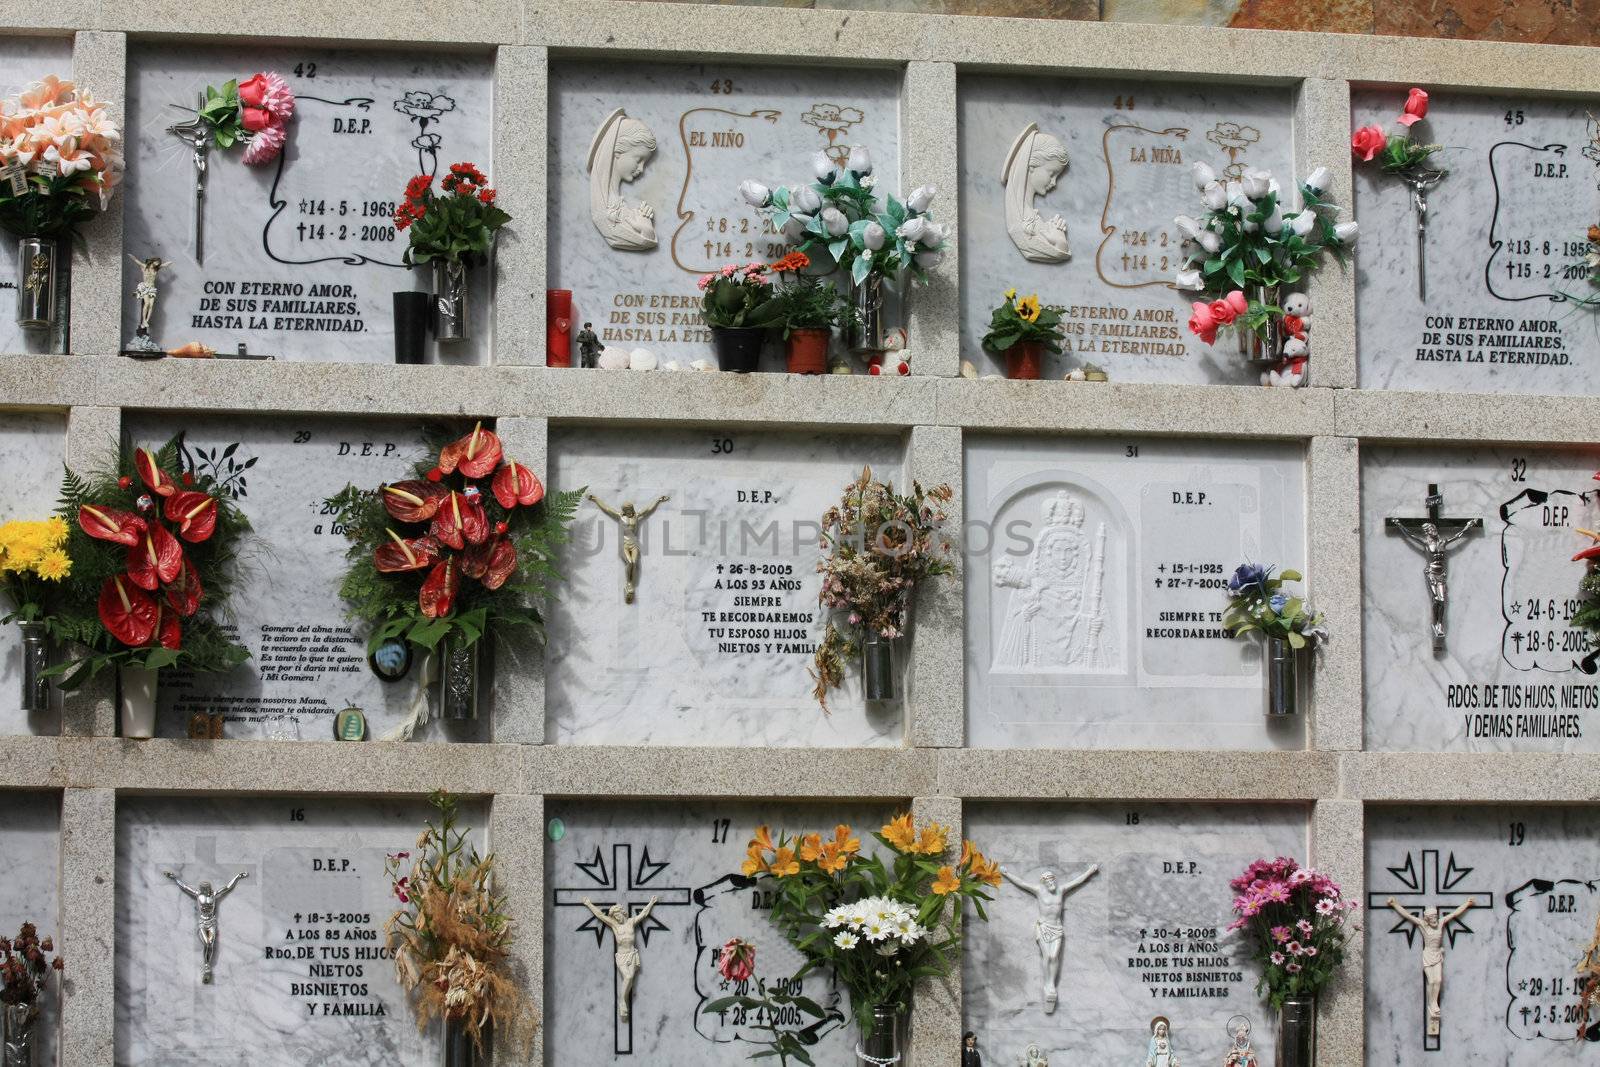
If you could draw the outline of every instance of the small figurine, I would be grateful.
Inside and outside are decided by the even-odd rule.
[[[1456,909],[1442,917],[1437,906],[1426,906],[1420,918],[1391,896],[1385,903],[1406,921],[1414,925],[1421,932],[1423,944],[1422,961],[1427,1009],[1426,1014],[1426,1034],[1431,1037],[1439,1036],[1441,1029],[1441,999],[1444,957],[1444,931],[1477,903],[1471,896]]]
[[[1048,1059],[1037,1044],[1030,1044],[1025,1051],[1020,1061],[1020,1067],[1049,1067]]]
[[[606,347],[599,339],[592,329],[592,323],[586,321],[576,337],[580,355],[580,368],[593,369],[597,367],[599,355]]]
[[[1229,1020],[1227,1028],[1231,1038],[1231,1043],[1223,1067],[1259,1067],[1259,1060],[1250,1042],[1251,1025],[1248,1019],[1241,1015],[1237,1015]]]
[[[646,519],[663,503],[670,498],[664,494],[641,511],[637,511],[632,501],[623,503],[619,511],[609,506],[592,494],[587,494],[587,499],[594,503],[602,512],[619,523],[621,535],[620,553],[625,565],[625,578],[624,599],[625,605],[634,603],[640,556],[640,546],[638,538],[639,525]]]
[[[603,913],[585,896],[581,901],[597,920],[613,932],[615,945],[615,967],[623,983],[617,1005],[619,1019],[625,1022],[630,1019],[633,988],[641,963],[641,958],[636,943],[637,929],[640,923],[647,920],[658,899],[653,896],[643,909],[630,917],[621,903],[614,904]]]
[[[144,356],[161,356],[164,350],[150,335],[150,327],[158,294],[157,277],[160,271],[171,264],[157,256],[142,260],[130,254],[129,258],[139,265],[141,272],[141,280],[135,287],[134,295],[139,304],[140,313],[135,335],[124,350],[131,355]]]
[[[962,1045],[961,1067],[982,1067],[982,1060],[981,1055],[977,1048],[975,1032],[969,1030],[963,1034]]]
[[[1058,1002],[1058,984],[1061,970],[1064,936],[1064,912],[1067,896],[1086,882],[1099,870],[1098,865],[1092,865],[1081,875],[1061,887],[1053,870],[1045,869],[1037,885],[1026,883],[1013,876],[1004,864],[998,869],[1006,881],[1035,898],[1037,905],[1034,933],[1040,956],[1044,1014],[1053,1014]]]
[[[1150,1029],[1151,1035],[1148,1046],[1147,1059],[1145,1067],[1180,1067],[1179,1059],[1172,1050],[1169,1034],[1169,1022],[1163,1015],[1152,1018]]]
[[[191,887],[180,880],[175,873],[169,870],[162,873],[174,882],[181,891],[195,900],[198,907],[198,919],[197,934],[203,949],[202,984],[211,984],[213,980],[213,970],[218,939],[217,907],[221,899],[231,892],[240,880],[247,877],[246,873],[237,874],[219,891],[214,891],[210,881],[201,881],[198,887]]]

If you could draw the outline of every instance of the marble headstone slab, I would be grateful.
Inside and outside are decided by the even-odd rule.
[[[1255,384],[1257,373],[1239,359],[1227,331],[1213,348],[1205,346],[1187,330],[1189,299],[1170,285],[1181,260],[1175,215],[1198,215],[1201,207],[1190,171],[1196,161],[1233,176],[1250,167],[1270,170],[1287,189],[1292,187],[1292,98],[1288,89],[972,75],[959,79],[960,144],[962,352],[985,372],[1003,371],[1003,360],[980,347],[992,313],[1008,287],[1067,308],[1065,353],[1046,359],[1045,377],[1056,377],[1092,362],[1122,381]],[[1032,262],[1010,231],[1031,221],[1033,245],[1051,235],[1056,215],[1065,225],[1070,261]],[[1057,143],[1053,148],[1042,136],[1014,150],[1030,123]],[[1064,173],[1048,158],[1063,147],[1070,163]]]
[[[705,1015],[700,1010],[712,1000],[737,993],[757,995],[789,981],[805,960],[767,920],[771,890],[739,873],[753,828],[760,823],[788,833],[831,830],[837,822],[849,823],[866,846],[876,846],[869,836],[891,817],[888,808],[755,805],[746,801],[610,804],[589,801],[551,804],[545,858],[549,902],[546,917],[545,1047],[548,1062],[573,1065],[607,1063],[736,1065],[747,1061],[765,1035],[737,1013]],[[641,963],[632,998],[631,1021],[618,1018],[614,939],[581,903],[586,896],[602,911],[619,902],[635,915],[655,896],[658,902],[637,930]],[[827,975],[815,973],[787,986],[829,1010],[815,1054],[818,1063],[845,1062],[855,1037],[847,995]],[[715,970],[717,949],[736,936],[756,945],[756,972],[746,989],[737,989]],[[816,1020],[795,1018],[796,1027]]]
[[[698,276],[727,264],[769,261],[785,254],[785,241],[736,191],[741,180],[754,179],[773,187],[812,181],[811,157],[822,150],[843,162],[852,144],[869,148],[881,188],[898,193],[899,78],[897,71],[783,66],[604,64],[573,60],[552,62],[550,76],[549,285],[573,291],[574,329],[587,320],[608,349],[649,348],[662,360],[714,359],[699,308]],[[601,133],[618,108],[625,112],[621,137]],[[603,224],[628,247],[618,248],[601,234]]]
[[[0,479],[0,525],[11,520],[42,520],[55,513],[65,452],[66,419],[56,414],[9,411],[0,414],[0,459],[8,473],[6,479]],[[56,734],[60,728],[59,705],[45,714],[25,714],[20,708],[22,667],[21,640],[15,625],[0,626],[0,734]],[[9,612],[13,605],[0,596],[0,616]],[[5,296],[0,292],[0,315],[4,315]]]
[[[70,38],[34,37],[12,34],[0,41],[0,97],[9,96],[47,75],[54,74],[64,79],[71,79],[73,42]],[[0,234],[0,352],[8,353],[57,351],[64,347],[53,342],[47,331],[24,331],[16,322],[17,284],[17,241],[8,234]],[[87,89],[103,97],[104,90],[90,84]],[[115,115],[120,124],[120,100]],[[100,248],[94,254],[107,254]],[[60,292],[58,301],[67,294]]]
[[[134,256],[166,258],[152,333],[168,349],[196,340],[229,354],[243,341],[251,351],[291,360],[385,362],[394,360],[392,296],[394,291],[429,288],[427,274],[401,266],[409,235],[392,227],[393,212],[408,179],[421,172],[443,177],[456,161],[475,162],[491,176],[492,63],[485,57],[421,50],[411,53],[195,47],[191,44],[141,44],[129,54],[129,168],[140,177],[127,190],[125,249]],[[242,163],[242,149],[209,152],[202,266],[194,256],[194,169],[190,148],[167,129],[192,117],[199,93],[261,70],[284,75],[298,98],[284,153],[271,163],[253,166]],[[473,288],[473,340],[437,347],[435,362],[487,363],[490,348],[489,279],[479,269]],[[141,277],[136,264],[124,263],[123,334],[130,338],[138,321],[132,290]]]
[[[1183,1064],[1221,1063],[1229,1046],[1228,1020],[1242,1014],[1251,1024],[1254,1045],[1264,1067],[1272,1065],[1273,1017],[1254,991],[1259,975],[1239,934],[1227,934],[1232,896],[1227,883],[1257,857],[1306,855],[1305,810],[1289,806],[985,804],[967,807],[964,834],[1017,878],[1035,886],[1048,869],[1063,887],[1096,864],[1100,871],[1066,897],[1058,1007],[1046,1015],[1035,921],[1040,913],[1035,899],[1007,881],[994,891],[987,924],[969,913],[963,969],[965,1028],[975,1031],[986,1063],[1019,1064],[1028,1045],[1036,1043],[1053,1064],[1143,1064],[1154,1016],[1165,1016],[1171,1023],[1173,1050]]]
[[[830,698],[831,717],[812,700],[809,670],[824,624],[818,609],[818,522],[866,464],[884,480],[902,481],[903,446],[900,437],[660,431],[644,442],[636,432],[572,428],[551,434],[552,484],[587,490],[614,509],[629,501],[641,512],[661,495],[670,498],[639,525],[640,559],[636,603],[626,605],[618,523],[587,501],[580,510],[560,569],[565,579],[549,618],[551,656],[546,687],[550,740],[572,744],[669,744],[861,746],[897,744],[901,725],[897,707],[864,705],[856,675]]]
[[[231,601],[231,625],[253,658],[226,675],[164,672],[158,695],[158,735],[184,737],[189,717],[199,711],[223,713],[226,737],[329,741],[338,711],[351,704],[364,710],[372,739],[402,723],[420,697],[421,655],[401,680],[386,683],[368,668],[364,633],[355,631],[337,591],[346,569],[346,542],[324,501],[350,483],[369,488],[406,477],[422,448],[419,426],[402,421],[215,416],[175,421],[165,415],[141,414],[129,420],[129,433],[135,442],[157,448],[183,429],[185,465],[213,474],[231,493],[255,530],[256,545],[241,561],[241,576]],[[488,724],[484,719],[448,727],[456,739],[487,738]],[[445,726],[436,720],[418,736],[441,737]]]
[[[974,437],[966,445],[966,520],[967,698],[969,743],[982,747],[1195,748],[1256,749],[1301,747],[1304,725],[1297,719],[1269,725],[1264,713],[1260,642],[1230,639],[1221,624],[1227,578],[1243,560],[1293,566],[1305,557],[1303,455],[1296,446],[1177,441]]]
[[[1378,809],[1368,812],[1365,917],[1367,932],[1366,1044],[1368,1064],[1440,1061],[1499,1063],[1580,1064],[1593,1059],[1589,1042],[1600,1041],[1600,1013],[1591,1011],[1583,1039],[1579,1040],[1577,967],[1594,933],[1600,904],[1600,849],[1596,848],[1597,820],[1591,808],[1411,807]],[[1440,1034],[1426,1034],[1422,939],[1415,929],[1386,906],[1390,896],[1416,914],[1431,905],[1447,916],[1472,898],[1473,906],[1445,928]]]
[[[0,855],[6,860],[0,867],[0,937],[14,937],[24,922],[33,922],[41,935],[55,937],[58,950],[63,949],[59,941],[60,928],[58,903],[61,794],[55,793],[7,792],[0,800],[5,814],[0,820]],[[60,1017],[60,976],[53,976],[44,1006],[44,1020],[37,1030],[39,1036],[38,1063],[55,1064],[56,1022]]]
[[[1589,283],[1585,255],[1600,173],[1600,134],[1591,100],[1446,94],[1434,95],[1427,119],[1413,127],[1413,140],[1447,145],[1432,161],[1450,173],[1429,193],[1426,230],[1427,304],[1420,299],[1417,278],[1416,218],[1407,186],[1371,165],[1356,161],[1355,207],[1364,235],[1356,258],[1358,362],[1363,386],[1479,392],[1592,395],[1597,391],[1594,370],[1600,363],[1600,332],[1595,309],[1580,307],[1572,298],[1600,293]],[[1353,124],[1383,124],[1391,131],[1405,95],[1387,90],[1352,93]]]
[[[1366,733],[1369,748],[1439,751],[1600,751],[1600,684],[1595,680],[1597,653],[1587,632],[1566,625],[1577,605],[1584,567],[1570,557],[1588,543],[1574,528],[1595,528],[1600,501],[1592,475],[1600,460],[1594,452],[1523,449],[1363,449],[1362,507]],[[1482,528],[1450,545],[1446,559],[1446,648],[1436,655],[1431,648],[1432,602],[1425,553],[1386,528],[1386,518],[1426,516],[1425,497],[1429,483],[1439,484],[1445,518],[1482,518]]]
[[[381,927],[398,905],[384,870],[386,854],[415,849],[416,836],[433,809],[423,801],[377,801],[283,798],[270,800],[139,797],[119,803],[117,845],[116,1037],[119,1061],[130,1064],[291,1065],[322,1063],[432,1067],[441,1057],[438,1029],[420,1032],[395,976]],[[218,944],[213,985],[202,984],[196,903],[162,874],[168,869],[192,887],[209,880],[218,890],[239,872],[247,875],[218,905]],[[460,824],[475,831],[474,841],[482,850],[485,813],[482,804],[463,804]]]

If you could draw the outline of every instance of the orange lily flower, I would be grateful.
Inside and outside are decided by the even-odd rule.
[[[776,850],[776,854],[769,868],[772,875],[779,878],[800,874],[800,865],[796,858],[793,850],[786,847],[781,847]]]
[[[946,850],[948,829],[936,823],[931,823],[921,831],[920,839],[914,849],[918,853],[928,855],[940,855]]]
[[[815,862],[822,853],[822,842],[819,834],[812,833],[803,836],[800,842],[799,855],[801,859],[807,862]]]
[[[902,852],[914,851],[916,843],[916,832],[909,813],[898,816],[882,828],[881,833],[891,846]]]
[[[937,873],[937,878],[931,887],[933,893],[940,895],[947,895],[960,889],[961,881],[951,866],[942,866]]]

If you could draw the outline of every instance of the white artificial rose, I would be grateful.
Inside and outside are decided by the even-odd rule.
[[[1242,176],[1241,187],[1246,197],[1252,200],[1258,200],[1267,195],[1270,189],[1271,177],[1270,173],[1264,170],[1254,168],[1245,171]]]
[[[750,205],[758,208],[766,206],[770,199],[771,193],[767,186],[754,180],[744,180],[738,187],[739,195]]]
[[[1230,209],[1238,209],[1246,212],[1250,207],[1250,198],[1246,196],[1241,181],[1229,181],[1226,186],[1226,196],[1227,204]]]
[[[810,217],[802,215],[792,215],[781,228],[785,239],[792,243],[796,243],[802,240],[806,233],[806,228],[811,221]]]
[[[1197,268],[1177,271],[1175,278],[1175,284],[1178,289],[1197,291],[1203,289],[1204,285],[1201,273]]]
[[[1196,241],[1206,253],[1214,255],[1220,250],[1220,235],[1208,230],[1202,232],[1196,237]]]
[[[930,184],[917,187],[908,197],[906,203],[907,208],[914,212],[923,212],[927,211],[937,192],[936,186]]]
[[[866,249],[876,252],[882,248],[887,238],[886,232],[882,226],[876,222],[869,222],[862,232],[862,240]]]
[[[943,261],[945,257],[945,252],[938,250],[927,250],[916,253],[915,264],[924,270],[932,270],[938,267]]]
[[[1213,211],[1219,211],[1226,207],[1228,200],[1225,188],[1220,182],[1213,181],[1203,188],[1202,198],[1207,208]]]
[[[826,231],[830,237],[841,237],[849,231],[849,222],[845,215],[836,208],[830,206],[823,209],[820,217]]]
[[[930,222],[926,226],[918,242],[925,247],[932,249],[937,248],[944,242],[947,236],[947,230],[944,225]]]
[[[920,240],[926,231],[928,223],[923,217],[914,217],[908,219],[900,225],[896,232],[899,237],[909,242],[915,242]]]
[[[1275,207],[1272,213],[1263,221],[1262,226],[1265,231],[1269,234],[1277,234],[1282,231],[1284,224],[1283,218],[1280,210]]]
[[[1193,179],[1197,190],[1203,191],[1208,185],[1216,180],[1216,175],[1214,171],[1209,165],[1202,161],[1194,164],[1192,168]]]
[[[848,157],[847,168],[859,176],[871,174],[873,169],[871,158],[867,149],[862,146],[853,146]]]
[[[1319,196],[1325,193],[1331,183],[1331,170],[1325,166],[1320,166],[1313,170],[1304,182],[1305,186]]]
[[[1359,228],[1355,220],[1339,223],[1334,226],[1334,235],[1339,242],[1346,245],[1354,243],[1358,236]]]
[[[1184,239],[1195,239],[1201,231],[1201,227],[1198,221],[1188,215],[1180,215],[1175,217],[1174,224]]]
[[[1290,227],[1293,233],[1302,238],[1309,236],[1316,227],[1317,216],[1311,210],[1305,209],[1296,214],[1290,221]]]
[[[826,153],[819,151],[813,155],[812,160],[813,171],[817,179],[823,181],[829,181],[835,174],[835,163]]]
[[[791,209],[808,214],[813,214],[822,208],[822,197],[811,185],[803,185],[793,189],[790,196],[790,203]]]

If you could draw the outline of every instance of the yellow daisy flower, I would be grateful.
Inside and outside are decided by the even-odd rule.
[[[71,559],[64,550],[59,548],[54,548],[44,553],[35,567],[35,571],[41,578],[52,581],[58,581],[68,576],[71,571]]]

